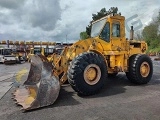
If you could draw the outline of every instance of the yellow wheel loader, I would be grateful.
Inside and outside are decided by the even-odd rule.
[[[117,14],[111,14],[96,21],[92,22],[91,34],[91,38],[84,40],[80,40],[76,42],[71,46],[65,47],[61,54],[58,57],[56,61],[50,62],[44,56],[40,55],[36,55],[31,57],[32,61],[30,70],[28,78],[24,83],[24,85],[19,88],[15,91],[14,96],[18,104],[22,105],[24,110],[29,110],[53,104],[56,100],[60,91],[60,87],[64,82],[68,80],[71,86],[78,94],[83,95],[92,95],[97,93],[103,87],[107,80],[109,75],[113,75],[119,72],[125,72],[127,77],[132,83],[139,84],[144,84],[148,83],[151,79],[153,71],[153,67],[151,59],[144,53],[147,49],[147,44],[143,41],[137,41],[133,40],[133,26],[131,32],[131,36],[130,40],[126,39],[125,34],[125,17]]]

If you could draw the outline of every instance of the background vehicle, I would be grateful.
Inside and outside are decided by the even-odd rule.
[[[50,48],[38,47],[33,47],[35,48],[31,48],[30,51],[30,52],[27,56],[28,61],[30,62],[31,61],[31,57],[35,55],[42,55],[46,57],[50,57],[50,54],[51,56],[54,52],[54,48]]]
[[[56,61],[51,64],[44,56],[40,56],[36,55],[31,57],[32,61],[31,67],[28,78],[25,82],[23,88],[17,89],[14,94],[18,104],[22,105],[24,110],[28,110],[37,108],[49,105],[54,103],[57,98],[59,94],[60,87],[64,82],[68,80],[72,88],[80,95],[92,95],[98,93],[105,84],[109,73],[110,74],[115,75],[119,72],[125,72],[127,77],[132,83],[139,84],[145,84],[149,82],[152,76],[153,71],[153,67],[151,59],[144,53],[147,49],[147,44],[143,41],[137,41],[133,40],[133,27],[131,27],[131,37],[129,41],[125,37],[125,17],[115,13],[107,16],[96,21],[92,23],[91,38],[84,40],[77,41],[73,45],[69,47],[65,47],[62,53],[58,57]]]
[[[38,48],[31,48],[29,54],[27,56],[28,61],[30,61],[31,57],[32,56],[36,54],[43,54],[44,55],[42,51],[41,47],[36,47]]]
[[[14,63],[12,64],[16,63],[17,60],[16,57],[13,53],[13,49],[9,48],[0,48],[0,63],[10,64]]]

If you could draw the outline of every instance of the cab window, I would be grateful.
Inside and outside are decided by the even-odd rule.
[[[100,35],[100,38],[106,41],[107,42],[111,41],[110,40],[110,24],[108,23],[107,22],[103,29]]]
[[[12,50],[10,49],[5,49],[4,51],[4,55],[11,55]]]
[[[116,22],[112,24],[112,37],[120,37],[120,23],[118,22]]]

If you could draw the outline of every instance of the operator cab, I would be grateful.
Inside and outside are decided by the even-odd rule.
[[[125,19],[124,16],[122,16],[118,14],[114,15],[109,15],[102,18],[96,21],[92,22],[91,33],[91,37],[94,38],[100,39],[106,42],[106,44],[110,44],[110,48],[113,50],[117,51],[122,50],[124,50],[124,46],[121,44],[124,43],[124,45],[126,41],[125,36],[125,22],[124,24]],[[107,47],[106,50],[108,49]]]

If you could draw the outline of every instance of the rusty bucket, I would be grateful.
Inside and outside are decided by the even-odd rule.
[[[48,61],[44,56],[40,55],[35,55],[31,57],[31,65],[28,77],[29,78],[25,81],[23,86],[21,86],[17,89],[16,90],[14,94],[14,98],[16,101],[16,103],[22,106],[24,110],[29,110],[38,108],[46,106],[53,104],[56,100],[59,94],[60,89],[60,85],[58,77],[54,76],[52,70],[52,64],[48,62]]]

